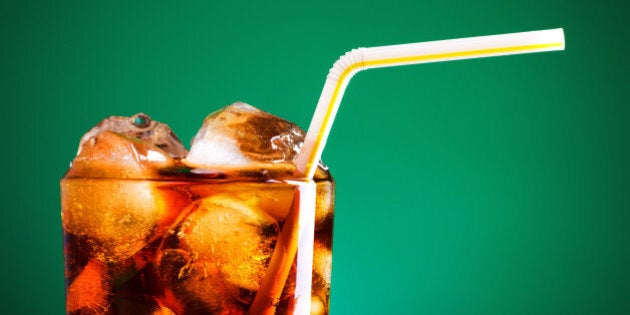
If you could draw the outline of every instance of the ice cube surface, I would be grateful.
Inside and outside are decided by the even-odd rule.
[[[241,102],[237,102],[209,115],[204,121],[202,127],[192,141],[190,152],[184,162],[192,167],[204,168],[249,166],[253,165],[287,163],[293,164],[304,139],[304,131],[295,124],[260,110],[250,105]]]
[[[104,120],[90,130],[82,137],[77,156],[74,159],[66,177],[117,178],[134,178],[138,179],[155,178],[159,169],[175,165],[174,158],[179,158],[186,155],[187,151],[167,125],[152,120],[144,114],[138,114],[131,117],[123,117],[113,116]]]
[[[325,314],[328,312],[327,307],[328,306],[331,278],[332,254],[331,249],[320,241],[316,240],[314,244],[313,253],[313,262],[311,308],[311,314]]]
[[[104,313],[107,308],[107,301],[111,288],[111,279],[109,279],[105,271],[106,267],[104,263],[91,259],[88,263],[68,287],[66,307],[68,313],[77,312],[81,314],[95,314]]]
[[[81,249],[89,252],[96,259],[106,262],[119,262],[132,256],[162,232],[176,217],[188,200],[186,195],[177,191],[165,189],[161,182],[141,181],[120,181],[105,179],[79,179],[62,180],[61,189],[64,196],[62,200],[62,223],[66,232],[71,233],[76,237],[87,239],[88,248]]]
[[[276,220],[262,210],[260,199],[253,194],[248,197],[222,193],[196,201],[190,206],[188,216],[173,229],[171,235],[164,240],[158,251],[156,266],[161,279],[170,290],[172,295],[182,304],[187,312],[201,312],[222,313],[239,303],[251,303],[255,292],[259,287],[272,254],[279,228]]]
[[[124,135],[130,138],[140,140],[159,148],[173,157],[184,157],[188,152],[168,125],[153,120],[147,115],[143,113],[139,113],[131,117],[111,116],[102,121],[86,133],[82,138],[80,143],[79,154],[84,144],[92,138],[103,132],[108,131]]]

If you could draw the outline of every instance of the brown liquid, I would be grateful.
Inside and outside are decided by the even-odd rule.
[[[72,177],[70,173],[61,181],[65,263],[68,314],[243,314],[247,312],[255,296],[266,271],[279,233],[291,206],[296,186],[270,178],[283,176],[260,171],[242,172],[238,174],[221,173],[195,174],[186,169],[161,172],[160,179],[104,179]],[[329,174],[321,169],[316,176],[317,194],[311,296],[312,314],[327,314],[330,284],[331,244],[333,218],[334,184]],[[294,261],[277,308],[277,314],[289,314],[296,297],[296,265]]]

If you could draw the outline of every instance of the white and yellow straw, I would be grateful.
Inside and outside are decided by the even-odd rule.
[[[560,50],[565,49],[563,29],[547,30],[495,35],[387,46],[354,49],[342,56],[331,68],[320,97],[297,161],[297,175],[311,179],[315,172],[337,111],[345,90],[352,76],[362,70],[375,68],[465,59]]]
[[[477,37],[409,44],[355,49],[342,56],[333,66],[329,73],[297,161],[296,177],[309,180],[313,178],[338,108],[348,83],[354,74],[364,69],[453,60],[547,51],[564,49],[564,37],[562,29],[549,30]],[[313,228],[315,200],[315,186],[309,181],[302,183],[296,183],[297,191],[294,202],[278,238],[271,262],[249,311],[249,315],[270,315],[274,314],[291,266],[297,254],[299,272],[304,274],[299,277],[302,282],[296,285],[296,292],[294,310],[294,314],[310,314],[310,294]],[[302,250],[298,255],[298,246]]]

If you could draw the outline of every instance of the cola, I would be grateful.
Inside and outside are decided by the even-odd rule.
[[[67,314],[252,314],[251,306],[270,271],[269,266],[282,232],[290,227],[288,221],[296,207],[302,207],[296,200],[300,190],[310,186],[314,191],[314,216],[310,223],[313,242],[299,242],[298,253],[312,254],[312,269],[305,271],[296,258],[288,260],[288,275],[285,282],[280,284],[281,293],[269,307],[276,314],[293,314],[307,296],[311,314],[327,314],[330,294],[331,250],[334,207],[334,182],[326,166],[321,163],[313,179],[299,178],[295,172],[295,160],[305,133],[293,124],[242,103],[236,103],[210,115],[194,139],[189,153],[168,126],[152,120],[146,114],[107,118],[82,137],[78,153],[61,183]],[[306,293],[302,283],[310,283]]]

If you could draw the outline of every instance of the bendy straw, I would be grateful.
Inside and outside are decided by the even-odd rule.
[[[565,49],[563,29],[548,30],[476,37],[367,48],[360,48],[349,51],[335,62],[328,75],[305,139],[297,160],[296,177],[307,180],[301,183],[296,182],[297,190],[292,208],[288,215],[278,239],[269,267],[249,311],[250,315],[273,315],[297,252],[298,269],[310,272],[310,264],[312,260],[312,241],[313,235],[314,201],[315,197],[312,180],[344,92],[351,78],[360,70],[375,68],[434,62],[559,50]],[[302,277],[303,283],[296,285],[296,295],[303,294],[295,297],[294,312],[298,314],[310,314],[310,274],[306,274]],[[297,286],[305,287],[299,291]]]
[[[351,78],[358,72],[366,69],[455,60],[560,50],[565,49],[563,29],[547,30],[445,40],[418,43],[355,49],[348,52],[335,62],[329,73],[312,119],[297,161],[297,174],[309,179],[313,177],[322,153],[337,111],[345,90]]]

